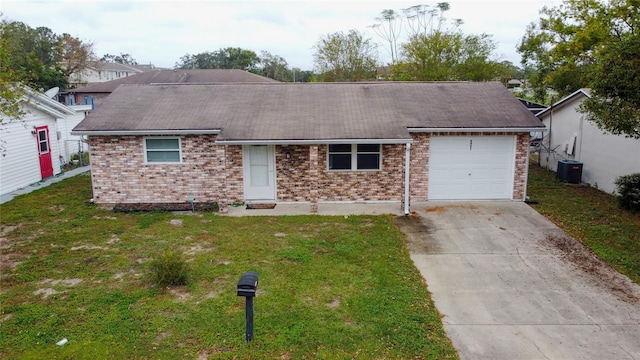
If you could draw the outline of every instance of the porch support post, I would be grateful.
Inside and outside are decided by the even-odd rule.
[[[309,161],[310,165],[309,173],[310,183],[309,195],[310,205],[310,210],[312,214],[318,214],[318,198],[319,194],[318,185],[318,145],[310,145]]]
[[[405,179],[404,190],[403,209],[405,215],[409,215],[410,211],[410,188],[409,190],[410,182],[410,157],[411,143],[406,143],[405,154]]]

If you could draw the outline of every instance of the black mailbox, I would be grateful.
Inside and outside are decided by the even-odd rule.
[[[237,287],[237,295],[240,296],[251,297],[255,297],[258,285],[258,273],[251,271],[249,271],[242,274],[238,282]]]

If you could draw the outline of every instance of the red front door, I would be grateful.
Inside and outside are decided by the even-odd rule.
[[[38,149],[40,166],[42,180],[53,175],[53,167],[51,157],[49,135],[49,131],[47,126],[36,127],[36,133]]]

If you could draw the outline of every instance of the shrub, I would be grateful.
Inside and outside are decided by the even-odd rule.
[[[615,183],[617,187],[618,197],[619,203],[621,207],[632,212],[640,212],[640,173],[635,173],[629,175],[621,176],[616,179]]]
[[[82,152],[82,164],[84,165],[88,165],[90,162],[90,156],[89,152]],[[79,162],[80,158],[79,153],[73,153],[70,160]]]
[[[189,268],[187,263],[180,254],[175,253],[171,251],[165,251],[156,259],[152,261],[151,265],[154,282],[159,286],[182,285],[186,285],[188,282]]]

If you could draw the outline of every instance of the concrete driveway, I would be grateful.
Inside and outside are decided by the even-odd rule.
[[[600,261],[590,252],[526,204],[519,202],[433,202],[411,205],[419,216],[399,217],[396,221],[407,235],[411,257],[425,279],[436,306],[441,314],[445,329],[462,359],[640,359],[640,288]]]

